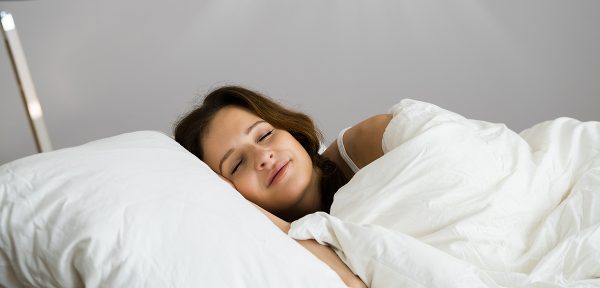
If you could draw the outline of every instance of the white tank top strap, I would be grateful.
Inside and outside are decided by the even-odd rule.
[[[358,167],[347,154],[345,147],[343,143],[343,135],[350,127],[343,129],[339,134],[337,138],[337,147],[340,155],[353,172],[355,173],[360,170],[359,169]]]

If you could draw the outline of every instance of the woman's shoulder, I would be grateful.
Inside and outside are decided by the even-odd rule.
[[[383,155],[382,140],[385,129],[392,118],[392,114],[379,114],[366,119],[358,123],[350,128],[344,133],[342,141],[344,145],[346,152],[353,162],[360,168],[362,168]],[[332,143],[323,154],[324,155],[335,162],[345,170],[350,170],[346,163],[341,159],[336,141]]]
[[[385,129],[388,125],[392,118],[391,114],[379,114],[364,120],[350,128],[344,135],[344,142],[347,148],[347,152],[359,168],[362,168],[383,155],[382,140]]]

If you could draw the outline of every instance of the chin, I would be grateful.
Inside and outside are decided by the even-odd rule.
[[[294,187],[288,191],[286,202],[289,203],[289,209],[296,211],[305,210],[310,207],[305,207],[309,203],[306,203],[309,189],[308,188],[310,183],[310,179],[311,178],[307,177],[303,179],[297,179],[298,181]]]

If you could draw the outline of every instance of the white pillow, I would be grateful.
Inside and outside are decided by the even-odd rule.
[[[80,146],[31,156],[0,166],[0,286],[73,287],[344,287],[343,283],[331,269],[282,232],[231,187],[204,164],[169,137],[158,132],[141,131],[99,140]]]

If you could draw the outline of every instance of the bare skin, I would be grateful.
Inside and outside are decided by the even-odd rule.
[[[209,124],[207,132],[201,140],[208,166],[236,188],[244,197],[250,201],[282,231],[287,234],[291,225],[272,213],[298,218],[317,211],[320,206],[319,175],[303,147],[286,131],[277,129],[245,109],[231,106],[221,109]],[[343,141],[347,152],[358,167],[362,168],[383,155],[381,141],[385,128],[391,119],[391,115],[376,115],[354,126],[345,133]],[[358,277],[352,272],[330,247],[321,245],[313,240],[297,240],[297,242],[334,270],[348,287],[367,287]],[[323,154],[337,164],[350,179],[354,174],[340,156],[335,141]]]
[[[317,211],[320,205],[319,182],[318,170],[313,165],[309,155],[295,138],[287,131],[275,128],[270,124],[247,110],[234,106],[230,106],[219,110],[209,124],[208,129],[201,141],[205,157],[204,161],[216,172],[233,185],[245,198],[271,212],[280,215],[288,215],[292,218],[299,218],[304,215]]]
[[[383,155],[382,144],[382,140],[385,129],[392,118],[392,114],[380,114],[367,119],[355,125],[346,131],[343,138],[343,142],[347,153],[356,165],[360,168],[362,168]],[[346,163],[340,155],[336,141],[332,141],[334,142],[323,152],[323,156],[327,157],[338,165],[344,172],[344,173],[350,179],[354,174],[351,169]]]

